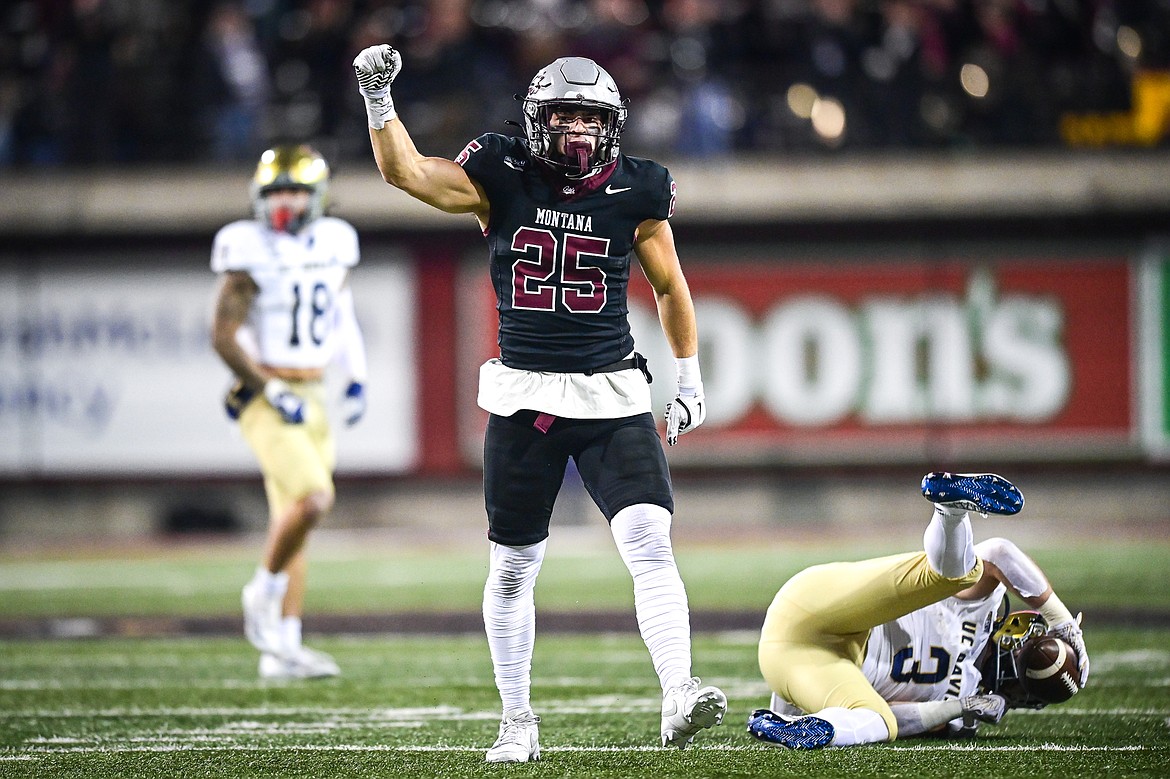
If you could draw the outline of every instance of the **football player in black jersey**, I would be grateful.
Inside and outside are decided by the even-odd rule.
[[[535,74],[523,102],[524,139],[489,133],[470,142],[455,161],[419,154],[395,109],[389,90],[402,65],[399,53],[386,44],[363,49],[353,63],[365,99],[374,155],[384,181],[445,212],[474,214],[489,244],[490,273],[497,297],[500,356],[482,365],[478,402],[490,414],[484,445],[484,482],[491,554],[482,612],[504,714],[497,742],[487,753],[488,762],[525,762],[539,758],[538,719],[530,705],[530,671],[535,632],[533,590],[545,550],[551,513],[569,458],[573,458],[587,490],[609,522],[620,553],[633,578],[636,616],[663,690],[661,744],[683,748],[701,730],[721,723],[727,704],[724,693],[692,676],[688,604],[671,548],[672,488],[666,460],[653,418],[645,360],[635,351],[626,314],[631,257],[636,257],[655,294],[661,325],[677,362],[678,392],[666,411],[668,445],[706,418],[693,303],[678,259],[668,219],[674,210],[675,183],[662,165],[619,153],[626,107],[612,78],[593,61],[576,57],[560,58]]]

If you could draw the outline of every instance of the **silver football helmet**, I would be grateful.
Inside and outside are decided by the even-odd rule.
[[[328,188],[330,169],[324,157],[309,145],[277,146],[266,150],[262,153],[251,184],[251,195],[254,215],[259,220],[277,230],[295,233],[303,226],[323,215],[327,206]],[[304,214],[289,220],[288,216],[274,213],[265,197],[267,193],[279,189],[303,189],[310,193],[309,205]]]
[[[592,60],[580,57],[558,58],[535,75],[522,102],[525,130],[531,155],[572,178],[583,177],[615,161],[619,156],[620,136],[626,120],[627,108],[612,77]],[[559,109],[577,110],[592,109],[601,113],[602,123],[596,146],[585,165],[557,152],[554,137],[565,132],[551,126],[552,114]]]

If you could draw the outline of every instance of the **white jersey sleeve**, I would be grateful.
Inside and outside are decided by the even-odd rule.
[[[218,231],[214,239],[211,261],[211,269],[217,273],[232,271],[240,271],[249,272],[256,263],[261,262],[266,258],[265,237],[266,232],[259,223],[253,220],[240,220],[226,225]]]
[[[215,272],[241,271],[248,273],[258,287],[246,324],[259,361],[270,366],[309,369],[326,368],[336,353],[337,301],[345,284],[348,271],[359,263],[358,237],[355,229],[344,220],[323,216],[295,235],[273,231],[256,221],[241,220],[224,226],[214,238],[211,266]]]

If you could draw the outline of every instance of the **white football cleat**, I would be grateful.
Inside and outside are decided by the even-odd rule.
[[[533,712],[529,711],[512,717],[506,717],[500,722],[499,735],[495,743],[486,753],[486,763],[522,763],[539,760],[540,754],[538,739],[538,727],[540,720]]]
[[[255,578],[246,584],[242,591],[241,599],[243,610],[245,635],[255,648],[265,653],[280,654],[282,650],[281,623],[282,617],[282,604],[287,587],[288,577],[286,573],[276,574],[274,579],[276,586],[274,591],[269,591],[262,582]]]
[[[719,725],[722,721],[727,709],[727,698],[719,688],[712,686],[700,687],[701,682],[698,677],[693,677],[663,694],[661,733],[663,746],[675,746],[679,749],[685,748],[699,731]]]
[[[296,650],[280,655],[269,653],[262,654],[259,664],[259,674],[262,679],[287,680],[312,679],[334,677],[340,675],[340,669],[332,657],[326,653],[301,646]]]

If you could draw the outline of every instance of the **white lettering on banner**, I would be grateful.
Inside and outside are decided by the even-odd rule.
[[[960,421],[974,419],[974,388],[969,376],[974,365],[973,346],[967,332],[967,316],[962,306],[944,298],[932,298],[913,303],[890,300],[880,300],[864,305],[861,314],[864,329],[872,335],[872,371],[865,401],[860,408],[863,418],[876,423],[914,422],[929,419]]]
[[[0,443],[0,475],[7,477],[136,474],[156,475],[257,474],[256,460],[223,410],[222,397],[232,378],[210,347],[210,325],[216,279],[207,268],[204,251],[161,266],[117,265],[116,258],[88,252],[33,273],[0,269]],[[415,343],[411,335],[416,304],[411,267],[384,254],[378,259],[395,261],[364,264],[355,271],[355,296],[369,360],[369,412],[358,426],[336,426],[340,473],[405,472],[413,468],[418,456]],[[336,414],[346,378],[333,370],[328,385],[329,414]]]
[[[705,390],[709,400],[709,425],[735,425],[757,401],[780,423],[808,427],[834,425],[852,416],[869,425],[956,423],[1004,420],[1034,422],[1049,420],[1066,406],[1072,387],[1071,367],[1062,342],[1063,314],[1057,300],[1017,294],[997,296],[990,273],[979,269],[972,274],[965,298],[935,293],[917,297],[873,297],[852,306],[824,294],[783,298],[756,323],[734,299],[695,297],[700,329],[700,353]],[[655,366],[669,364],[672,356],[651,311],[631,305],[631,323],[638,346]],[[675,384],[670,379],[652,386],[658,406],[669,400]]]
[[[830,423],[844,417],[855,406],[863,375],[863,352],[857,328],[851,313],[842,305],[828,298],[807,297],[773,308],[762,326],[761,365],[770,366],[760,391],[765,405],[775,417],[800,425],[817,425]],[[774,370],[783,365],[785,370]]]
[[[1063,323],[1062,311],[1053,303],[1039,305],[1020,296],[1003,300],[997,310],[997,315],[988,322],[983,335],[983,351],[991,367],[991,377],[984,387],[983,408],[987,414],[1032,421],[1045,420],[1058,412],[1067,400],[1071,389],[1071,370],[1060,342]]]
[[[210,326],[204,314],[184,317],[172,307],[135,311],[100,311],[96,310],[68,311],[47,306],[42,311],[13,318],[0,318],[0,353],[19,354],[22,359],[43,359],[47,357],[80,357],[92,354],[120,354],[155,359],[174,359],[181,356],[200,355],[209,352],[208,334]]]
[[[109,426],[115,403],[108,388],[101,384],[67,375],[57,379],[19,379],[12,381],[0,377],[0,421],[10,418],[29,418],[40,417],[62,428],[70,428],[89,438],[101,435]]]

